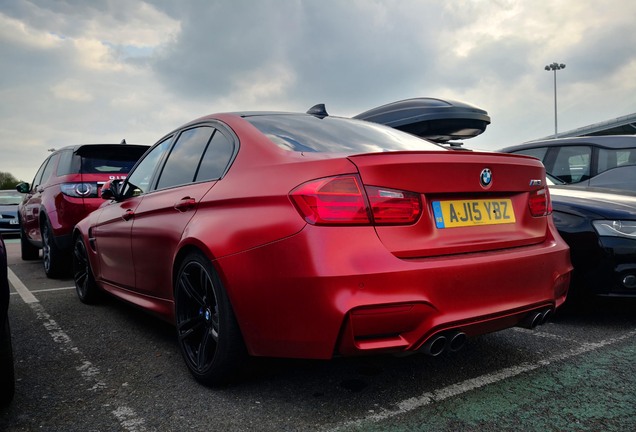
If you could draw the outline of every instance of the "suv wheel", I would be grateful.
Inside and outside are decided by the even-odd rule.
[[[59,278],[69,272],[69,260],[55,242],[52,231],[48,223],[44,223],[41,229],[42,241],[42,257],[46,276],[50,278]]]
[[[21,259],[26,261],[29,260],[35,260],[39,258],[39,248],[31,244],[27,238],[23,228],[21,226],[20,231],[21,255]]]

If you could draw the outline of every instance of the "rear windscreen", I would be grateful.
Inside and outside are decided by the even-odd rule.
[[[81,161],[82,166],[81,171],[83,173],[128,173],[136,163],[137,159],[132,160],[128,159],[118,160],[120,159],[105,159],[84,157]]]
[[[58,175],[81,173],[110,174],[125,174],[129,172],[140,157],[144,154],[148,147],[144,146],[130,145],[89,145],[81,147],[74,152],[71,157],[65,158],[63,154],[58,165]]]
[[[443,150],[443,147],[404,132],[385,126],[363,121],[334,117],[327,117],[321,118],[311,115],[273,114],[271,115],[248,116],[244,118],[267,136],[273,143],[282,148],[290,151],[309,152],[349,153],[353,154],[392,151],[420,151]]]

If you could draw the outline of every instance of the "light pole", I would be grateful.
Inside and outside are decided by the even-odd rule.
[[[558,138],[557,117],[557,90],[556,71],[563,69],[567,66],[562,63],[557,63],[555,62],[545,66],[545,71],[554,71],[554,121],[555,127],[554,138]]]

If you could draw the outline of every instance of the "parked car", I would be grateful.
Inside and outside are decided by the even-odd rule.
[[[10,403],[13,398],[15,389],[14,366],[11,337],[8,315],[9,299],[10,294],[7,276],[7,255],[4,241],[0,235],[0,406],[4,406]]]
[[[39,259],[39,250],[42,249],[42,258],[45,272],[48,277],[58,277],[70,273],[72,244],[71,235],[74,225],[104,202],[99,196],[101,185],[108,180],[123,179],[135,163],[148,148],[148,146],[123,144],[92,144],[66,147],[52,153],[43,163],[37,172],[32,183],[20,183],[17,187],[18,192],[26,194],[18,210],[21,239],[21,255],[23,260]]]
[[[25,195],[13,190],[0,190],[0,234],[19,234],[20,231],[18,218],[17,214],[18,206],[21,202],[24,196]]]
[[[528,142],[523,144],[504,148],[499,151],[510,153],[520,153],[536,157],[544,163],[547,172],[566,184],[572,184],[584,186],[626,190],[636,192],[636,135],[616,135],[612,136],[595,136],[564,138]]]
[[[102,197],[111,200],[77,224],[73,237],[74,280],[79,300],[92,304],[104,290],[176,325],[180,350],[192,375],[203,384],[215,385],[233,379],[247,355],[322,359],[352,355],[421,351],[432,355],[459,349],[468,337],[520,325],[533,328],[565,301],[571,272],[568,248],[551,223],[544,168],[538,160],[523,156],[452,151],[386,126],[328,115],[324,109],[314,107],[309,114],[277,113],[231,113],[212,115],[195,120],[165,135],[142,158],[124,181],[111,181],[102,188]]]
[[[572,297],[587,301],[595,296],[628,297],[636,297],[636,194],[622,190],[618,190],[565,186],[559,184],[558,180],[552,179],[555,185],[550,186],[553,208],[553,216],[555,224],[560,234],[570,247],[572,264],[574,268],[570,292]]]

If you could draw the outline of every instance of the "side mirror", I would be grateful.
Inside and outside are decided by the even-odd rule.
[[[27,193],[30,191],[30,187],[29,183],[23,182],[20,183],[16,185],[16,190],[21,193]]]
[[[109,180],[102,186],[100,195],[102,199],[107,200],[119,200],[120,196],[119,191],[121,184],[122,180]]]

